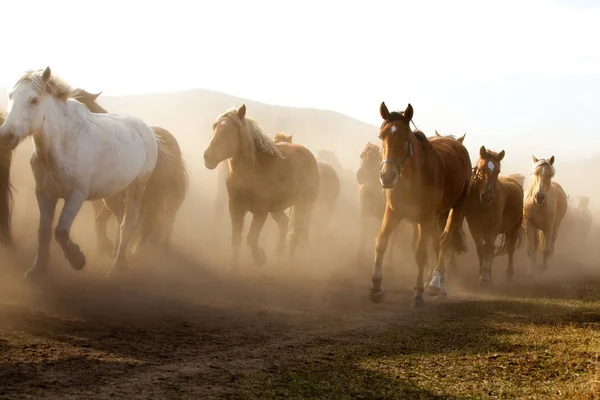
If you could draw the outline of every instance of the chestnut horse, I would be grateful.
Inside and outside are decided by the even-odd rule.
[[[146,204],[154,208],[150,214],[152,218],[140,221],[140,233],[133,246],[138,248],[151,240],[168,251],[169,247],[176,215],[182,205],[188,189],[189,183],[187,168],[178,142],[170,132],[163,128],[154,126],[150,128],[155,135],[158,146],[158,158],[156,167],[148,183],[147,192],[147,197],[154,199]],[[112,213],[101,200],[95,200],[91,202],[94,209],[97,246],[99,252],[110,256],[116,250],[107,235],[107,224]],[[108,112],[95,101],[101,93],[92,94],[82,89],[74,89],[73,98],[85,105],[93,113],[104,114]],[[116,217],[120,225],[122,216],[120,210],[112,210],[117,212]]]
[[[12,230],[11,228],[13,204],[13,187],[10,178],[10,176],[13,152],[11,149],[0,147],[0,243],[1,243],[7,246],[12,246]],[[4,124],[4,116],[0,114],[0,125]]]
[[[507,253],[508,257],[507,279],[511,280],[514,273],[513,265],[514,251],[523,243],[524,233],[522,225],[523,219],[523,190],[520,184],[514,179],[510,177],[498,177],[501,170],[501,162],[505,155],[504,149],[497,153],[480,146],[480,157],[473,170],[472,181],[465,213],[469,228],[475,243],[479,260],[479,285],[491,284],[492,276],[492,265],[494,257]],[[502,236],[502,243],[496,252],[495,243],[498,234]]]
[[[524,196],[524,208],[525,230],[527,241],[527,251],[531,261],[528,271],[528,275],[532,274],[536,266],[537,254],[539,250],[543,251],[542,271],[546,271],[548,259],[553,253],[556,240],[564,217],[567,211],[567,195],[561,186],[552,180],[555,175],[554,163],[556,158],[552,156],[548,159],[538,159],[532,155],[534,164],[528,186]]]
[[[206,168],[213,171],[221,161],[229,159],[229,174],[226,181],[232,227],[232,270],[238,269],[240,247],[244,216],[248,212],[252,212],[253,218],[247,240],[256,264],[261,265],[267,261],[264,250],[258,246],[259,236],[269,213],[276,219],[282,233],[288,229],[288,221],[284,211],[292,206],[290,241],[290,257],[294,254],[298,244],[307,243],[311,216],[319,191],[319,173],[316,159],[308,149],[300,145],[291,143],[274,143],[272,139],[265,135],[257,122],[246,117],[246,107],[244,103],[238,110],[230,110],[221,114],[213,125],[213,134],[209,145],[204,153],[204,161]],[[285,248],[285,235],[280,235],[279,250]]]
[[[383,101],[380,107],[380,114],[383,120],[380,130],[380,134],[383,163],[380,173],[380,180],[386,191],[386,209],[376,244],[374,270],[372,278],[371,299],[376,302],[382,301],[384,294],[382,283],[382,260],[387,247],[389,237],[401,220],[408,219],[419,223],[419,235],[417,241],[416,258],[418,272],[413,305],[420,306],[424,304],[422,294],[424,290],[424,269],[427,262],[427,243],[434,236],[434,246],[439,247],[437,263],[427,290],[432,295],[445,295],[445,255],[456,231],[461,231],[469,188],[472,169],[468,151],[459,141],[445,137],[428,138],[420,131],[412,131],[409,125],[413,116],[413,107],[409,104],[404,112],[390,112]],[[450,209],[444,230],[437,241],[438,218]]]

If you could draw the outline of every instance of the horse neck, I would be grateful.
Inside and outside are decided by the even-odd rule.
[[[67,101],[63,103],[59,101],[49,102],[42,129],[39,133],[34,134],[34,144],[38,152],[60,152],[59,146],[61,142],[69,141],[76,136],[80,129],[78,129],[82,122],[81,111],[74,102]]]
[[[428,162],[431,162],[430,158],[430,153],[417,137],[412,133],[409,140],[411,141],[412,152],[412,156],[409,156],[405,163],[402,173],[399,179],[403,180],[406,183],[410,183],[417,182],[423,179],[427,172],[426,166]]]

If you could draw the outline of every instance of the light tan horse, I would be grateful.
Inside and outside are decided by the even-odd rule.
[[[531,261],[528,271],[528,275],[532,274],[537,262],[537,254],[540,249],[543,253],[542,270],[546,271],[548,259],[553,253],[555,243],[559,233],[562,221],[567,211],[567,195],[560,185],[552,180],[555,175],[554,163],[556,158],[552,156],[548,159],[538,159],[532,155],[534,164],[528,186],[524,195],[524,219],[527,242],[527,251]]]
[[[427,242],[433,237],[435,247],[439,247],[437,263],[427,291],[432,295],[445,295],[445,257],[447,248],[453,244],[452,238],[456,231],[462,231],[462,225],[472,170],[469,154],[463,144],[454,139],[443,137],[428,138],[420,131],[413,132],[410,127],[413,115],[413,107],[409,104],[404,112],[390,112],[383,102],[379,110],[383,121],[380,128],[381,150],[383,160],[379,178],[386,191],[386,208],[380,231],[376,240],[375,260],[370,297],[372,301],[379,302],[383,300],[384,292],[382,284],[382,262],[388,243],[389,237],[401,220],[408,219],[419,223],[419,237],[417,241],[416,259],[418,267],[418,272],[413,305],[420,306],[424,304],[422,294],[424,290],[424,269],[427,263]],[[449,210],[447,222],[439,241],[435,240],[440,216]]]
[[[151,241],[153,246],[158,246],[168,252],[176,215],[183,203],[189,186],[189,181],[187,169],[179,144],[173,135],[163,127],[150,127],[156,136],[158,147],[158,158],[155,170],[148,181],[145,206],[151,210],[148,215],[153,217],[141,220],[137,228],[139,232],[134,243],[131,249],[135,250]],[[93,200],[92,204],[94,209],[97,246],[100,253],[111,255],[116,249],[107,235],[107,226],[110,216],[114,213],[117,223],[121,224],[124,210],[120,207],[110,211],[101,200]],[[101,93],[92,94],[82,89],[75,89],[73,97],[83,104],[93,113],[108,113],[96,101]]]
[[[504,149],[498,153],[481,146],[480,151],[480,157],[475,166],[466,210],[466,219],[476,246],[479,262],[479,285],[486,285],[492,282],[492,264],[495,256],[508,253],[507,279],[511,280],[514,273],[513,261],[515,249],[519,247],[524,241],[523,220],[523,190],[520,184],[514,179],[510,177],[498,177],[501,170],[501,162],[505,155]],[[496,239],[500,234],[502,238],[502,243],[496,252],[495,245]]]
[[[0,243],[1,243],[7,246],[12,246],[12,221],[13,199],[13,187],[10,178],[13,151],[11,149],[0,147]],[[0,125],[4,124],[4,116],[0,114]]]
[[[294,254],[298,244],[307,243],[311,217],[319,191],[319,173],[316,159],[308,149],[300,145],[291,143],[274,143],[272,139],[265,135],[257,122],[246,117],[246,106],[242,105],[238,110],[229,110],[220,115],[213,125],[213,134],[209,145],[204,154],[205,167],[213,171],[222,160],[229,159],[230,168],[226,183],[229,197],[229,205],[232,227],[232,269],[238,269],[240,247],[244,216],[248,212],[254,214],[247,240],[255,262],[260,265],[266,263],[266,256],[264,250],[258,246],[259,235],[270,212],[280,227],[280,240],[278,248],[283,249],[285,245],[285,233],[288,227],[288,221],[284,211],[292,206],[290,241],[290,257]]]
[[[508,176],[518,182],[521,187],[524,188],[525,178],[525,176],[521,174],[515,173],[516,174],[511,174]]]

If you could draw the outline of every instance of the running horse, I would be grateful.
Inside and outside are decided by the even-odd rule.
[[[547,270],[548,259],[553,253],[555,243],[559,233],[562,221],[567,211],[567,196],[561,185],[553,181],[556,172],[554,167],[555,157],[551,155],[550,159],[538,159],[532,155],[534,164],[528,186],[524,194],[524,208],[525,230],[527,242],[527,252],[531,261],[527,274],[531,276],[536,265],[538,252],[541,250],[543,254],[543,259],[541,267],[542,271]]]
[[[501,170],[501,162],[506,154],[504,150],[497,153],[480,146],[479,158],[473,171],[472,180],[466,210],[466,220],[475,243],[479,260],[479,285],[486,285],[492,282],[492,265],[494,257],[504,254],[508,254],[507,280],[511,280],[514,273],[513,261],[515,249],[519,247],[524,241],[523,220],[523,190],[520,184],[514,179],[510,177],[498,177]],[[496,239],[500,234],[502,239],[500,247],[496,251],[495,246]]]
[[[212,138],[204,154],[204,162],[207,169],[214,170],[222,160],[229,159],[230,168],[226,183],[229,199],[229,208],[232,226],[232,245],[233,249],[231,269],[238,270],[239,254],[244,217],[247,212],[251,212],[253,217],[247,241],[256,264],[261,265],[267,261],[264,250],[258,246],[259,236],[269,213],[277,222],[281,231],[288,231],[288,220],[285,214],[286,209],[292,207],[289,253],[292,257],[299,244],[307,244],[311,217],[317,199],[319,188],[319,175],[317,162],[313,154],[303,146],[291,143],[274,143],[272,139],[265,135],[257,122],[246,117],[246,107],[244,103],[238,110],[228,110],[221,114],[214,123]],[[278,245],[279,252],[285,248],[285,236],[281,235]]]
[[[161,127],[151,126],[150,128],[156,136],[158,147],[158,158],[156,167],[148,183],[147,196],[157,201],[148,202],[153,208],[150,212],[152,218],[142,221],[139,227],[140,234],[133,248],[139,248],[150,242],[155,246],[161,247],[167,252],[170,248],[170,241],[172,234],[176,215],[183,203],[189,186],[189,179],[186,165],[178,142],[170,132]],[[112,213],[101,200],[93,200],[92,204],[94,209],[97,246],[99,252],[108,255],[114,254],[114,247],[107,235],[107,224]],[[81,89],[75,89],[72,97],[82,103],[93,113],[104,114],[108,112],[96,102],[101,93],[93,94]],[[118,209],[116,216],[119,225],[122,220],[122,209]]]
[[[414,307],[424,305],[422,294],[424,290],[424,271],[427,261],[427,246],[430,239],[434,238],[434,248],[438,248],[437,263],[428,286],[429,295],[445,295],[445,279],[446,275],[445,260],[446,250],[452,245],[454,232],[462,231],[462,225],[472,170],[469,154],[463,144],[453,138],[441,137],[427,138],[422,131],[411,131],[410,124],[414,111],[409,103],[404,112],[390,112],[383,101],[380,107],[380,114],[383,120],[380,128],[381,152],[383,161],[380,173],[381,184],[386,191],[386,207],[381,227],[376,239],[375,260],[370,297],[373,302],[383,301],[384,291],[382,283],[382,262],[388,243],[389,237],[402,219],[409,219],[419,224],[419,235],[417,240],[416,257],[418,272],[413,303]],[[440,216],[449,210],[445,228],[440,236],[436,235]]]
[[[8,114],[0,129],[0,146],[13,150],[29,136],[34,140],[31,165],[35,181],[36,197],[40,214],[37,255],[32,267],[26,273],[27,278],[41,276],[47,271],[55,210],[58,198],[64,199],[64,205],[53,235],[73,269],[82,270],[87,261],[81,249],[71,238],[70,231],[75,218],[86,200],[102,199],[111,210],[124,206],[118,245],[111,272],[123,269],[127,266],[126,250],[129,243],[135,238],[138,221],[154,217],[146,203],[154,200],[146,197],[148,184],[158,160],[158,145],[152,130],[139,118],[127,115],[91,113],[83,104],[73,98],[73,90],[67,83],[52,74],[48,66],[44,70],[28,71],[21,76],[9,92]]]

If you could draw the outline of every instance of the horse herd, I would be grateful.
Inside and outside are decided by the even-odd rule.
[[[94,206],[98,249],[114,257],[111,274],[127,267],[127,253],[143,246],[168,249],[175,219],[186,195],[189,184],[187,168],[180,147],[171,133],[161,127],[150,127],[137,117],[109,113],[96,103],[98,95],[71,87],[47,69],[26,72],[9,92],[8,114],[0,127],[1,160],[0,167],[0,240],[7,245],[11,243],[10,225],[12,196],[9,178],[12,151],[27,137],[32,137],[34,146],[31,162],[40,214],[37,256],[26,277],[43,275],[47,269],[55,208],[59,198],[66,200],[53,234],[71,266],[80,271],[86,264],[85,256],[70,236],[71,225],[84,202],[90,200]],[[446,259],[450,258],[450,271],[456,269],[456,258],[467,250],[462,222],[467,221],[479,257],[479,284],[491,284],[493,259],[498,255],[508,254],[507,279],[512,278],[514,251],[526,240],[530,275],[536,266],[538,251],[542,254],[541,270],[546,269],[567,210],[567,194],[554,179],[556,158],[538,159],[534,157],[529,183],[524,191],[524,175],[500,176],[505,150],[497,152],[481,146],[478,159],[474,166],[461,138],[437,134],[431,137],[411,128],[414,110],[410,103],[403,112],[390,112],[383,102],[380,107],[382,122],[379,131],[380,146],[368,142],[361,154],[356,178],[360,187],[361,231],[364,235],[367,220],[376,218],[381,224],[375,243],[375,257],[370,298],[377,303],[384,299],[382,260],[400,222],[409,221],[414,233],[413,248],[418,268],[413,305],[424,305],[423,291],[435,296],[446,295]],[[308,148],[293,142],[291,135],[279,133],[273,139],[266,135],[256,121],[246,116],[246,105],[226,111],[214,121],[211,140],[203,155],[205,167],[212,171],[220,165],[220,177],[225,183],[232,230],[231,269],[238,269],[244,217],[248,212],[253,215],[246,241],[256,264],[264,264],[267,258],[259,243],[260,232],[270,214],[279,227],[277,251],[280,256],[288,246],[292,258],[297,249],[308,244],[310,230],[325,236],[340,193],[340,181],[332,166],[318,160]],[[114,246],[107,235],[107,223],[112,214],[120,225]],[[430,245],[438,258],[425,286],[425,268]],[[499,235],[501,240],[500,247],[494,245]]]

